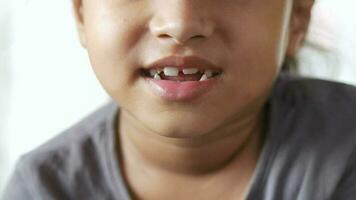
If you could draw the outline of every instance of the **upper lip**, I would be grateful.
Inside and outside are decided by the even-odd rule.
[[[192,68],[205,69],[209,69],[221,71],[222,70],[211,62],[207,60],[197,56],[180,56],[172,55],[174,56],[170,56],[159,59],[156,61],[150,64],[146,67],[144,68],[151,69],[160,69],[166,67],[174,67],[180,69]]]

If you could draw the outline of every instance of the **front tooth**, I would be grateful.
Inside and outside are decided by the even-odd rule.
[[[183,74],[188,75],[197,73],[199,70],[196,68],[189,68],[181,70],[183,71]]]
[[[213,71],[208,69],[209,70],[206,70],[204,74],[208,77],[206,78],[211,78],[213,75]]]
[[[149,72],[151,76],[152,77],[153,77],[159,72],[155,69],[150,69]]]
[[[161,80],[161,78],[159,74],[157,72],[154,76],[154,79],[157,80]]]
[[[203,74],[200,80],[200,81],[204,81],[208,79],[207,75],[205,74]]]
[[[178,69],[174,67],[166,67],[163,69],[165,76],[178,76],[179,72],[179,69]]]

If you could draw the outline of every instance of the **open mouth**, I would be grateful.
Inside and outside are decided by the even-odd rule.
[[[147,78],[153,79],[156,80],[166,80],[178,82],[197,81],[204,81],[215,78],[216,77],[221,75],[223,71],[216,69],[208,69],[190,68],[186,68],[180,69],[176,67],[171,67],[167,66],[167,67],[160,68],[146,69],[141,69],[141,75]]]
[[[169,101],[183,101],[183,102],[199,98],[205,94],[207,94],[214,90],[218,84],[223,81],[219,81],[218,77],[222,77],[223,71],[222,69],[205,59],[194,56],[170,56],[159,60],[145,67],[140,69],[141,77],[145,79],[145,84],[149,90],[162,99]]]

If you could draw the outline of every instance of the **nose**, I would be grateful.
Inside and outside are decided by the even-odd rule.
[[[160,40],[165,41],[171,41],[176,44],[183,45],[191,40],[209,38],[212,34],[214,30],[214,26],[211,20],[208,19],[208,13],[206,9],[205,10],[200,7],[203,5],[198,5],[203,1],[180,0],[162,0],[155,10],[153,17],[151,19],[149,26],[150,31],[154,36]]]

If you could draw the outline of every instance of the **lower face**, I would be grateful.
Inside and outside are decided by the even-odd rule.
[[[122,110],[122,116],[129,118],[132,125],[163,136],[178,138],[190,138],[204,135],[253,117],[259,113],[269,93],[283,60],[287,38],[288,22],[288,13],[292,6],[292,0],[197,0],[193,1],[183,0],[141,0],[137,1],[123,0],[106,1],[98,0],[86,0],[84,4],[84,15],[86,44],[93,69],[102,85],[115,101],[119,103]],[[169,66],[161,66],[149,65],[167,56],[175,56],[173,71]],[[183,73],[184,64],[197,65],[198,72],[193,75]],[[205,80],[200,78],[211,68],[214,75]],[[191,57],[204,59],[208,63],[189,61]],[[178,68],[178,75],[174,74]]]

